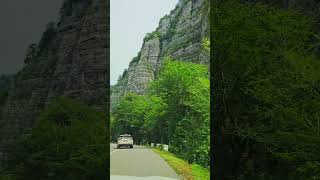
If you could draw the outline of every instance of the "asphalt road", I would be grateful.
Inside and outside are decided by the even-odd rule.
[[[175,172],[159,155],[155,153],[150,149],[146,148],[142,146],[135,145],[133,149],[129,149],[124,148],[118,149],[116,148],[116,144],[110,144],[110,172],[111,176],[134,177],[164,177],[176,179],[179,179],[178,175]]]

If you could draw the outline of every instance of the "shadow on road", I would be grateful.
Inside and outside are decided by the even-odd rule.
[[[146,149],[146,147],[138,145],[134,145],[133,148],[127,147],[123,147],[117,148],[117,146],[116,145],[112,145],[111,147],[110,145],[111,149]]]

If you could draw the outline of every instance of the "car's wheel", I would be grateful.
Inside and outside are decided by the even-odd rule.
[[[117,145],[117,149],[121,148],[119,147],[121,146]]]
[[[130,145],[130,148],[133,148],[133,145]]]

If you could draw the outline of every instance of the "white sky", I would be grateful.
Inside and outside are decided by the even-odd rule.
[[[110,49],[110,77],[110,81],[111,85],[116,84],[118,78],[128,66],[132,58],[136,56],[142,45],[144,36],[148,33],[154,31],[158,26],[160,18],[169,13],[177,4],[178,0],[111,0],[111,8],[110,6],[111,13],[110,22],[111,26]]]

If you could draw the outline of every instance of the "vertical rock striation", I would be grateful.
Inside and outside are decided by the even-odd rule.
[[[66,0],[62,8],[60,21],[57,26],[46,32],[44,34],[37,50],[37,55],[34,57],[34,51],[29,49],[32,54],[27,55],[25,67],[16,75],[9,91],[8,99],[3,111],[3,115],[0,119],[0,168],[6,165],[10,156],[10,151],[15,148],[15,140],[33,126],[36,117],[53,98],[60,96],[65,96],[80,100],[82,102],[100,109],[105,108],[106,103],[105,98],[107,87],[108,79],[107,75],[109,59],[108,52],[109,48],[108,41],[109,24],[107,14],[108,5],[106,0]],[[31,49],[35,48],[33,43]],[[50,33],[50,37],[45,37]]]
[[[170,14],[165,16],[160,20],[158,28],[153,32],[146,35],[140,52],[139,52],[137,57],[133,58],[127,70],[124,71],[117,84],[113,86],[111,97],[111,108],[113,109],[124,94],[128,92],[132,92],[142,94],[147,90],[149,82],[155,79],[163,62],[166,57],[170,57],[176,60],[205,64],[209,65],[209,54],[202,49],[202,40],[209,36],[209,0],[180,0],[173,11]]]

